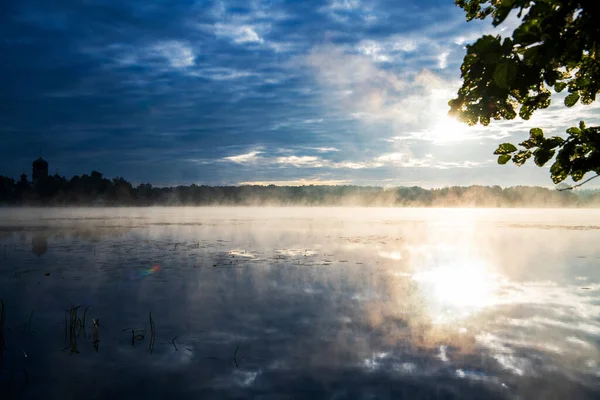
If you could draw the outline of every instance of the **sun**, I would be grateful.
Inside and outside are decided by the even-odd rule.
[[[467,125],[460,122],[453,118],[443,115],[433,127],[425,131],[425,138],[434,142],[435,143],[446,143],[457,142],[467,140],[472,138],[472,133]]]

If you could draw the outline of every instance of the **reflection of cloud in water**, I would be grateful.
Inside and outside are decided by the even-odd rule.
[[[256,256],[245,250],[235,249],[228,251],[228,254],[235,256],[247,258],[255,258]]]
[[[134,216],[145,212],[143,220],[82,221],[91,232],[96,224],[139,225],[118,236],[102,236],[93,247],[82,237],[66,236],[52,240],[52,254],[58,266],[49,278],[41,279],[48,257],[33,260],[30,252],[8,251],[8,263],[30,271],[14,279],[9,268],[0,270],[0,292],[10,300],[10,315],[26,315],[35,308],[37,330],[63,317],[60,313],[71,302],[93,303],[92,315],[106,322],[98,355],[90,351],[91,345],[82,338],[81,372],[110,383],[94,388],[97,395],[122,397],[145,381],[145,393],[156,397],[164,384],[181,397],[246,398],[252,395],[277,398],[329,398],[339,396],[410,398],[431,397],[538,398],[540,387],[548,388],[546,394],[593,398],[598,370],[599,272],[581,261],[571,278],[565,248],[543,247],[550,235],[539,241],[529,230],[504,228],[508,233],[469,224],[458,236],[450,234],[458,223],[371,223],[391,219],[398,210],[365,211],[365,217],[353,210],[351,218],[329,217],[338,210],[275,211],[266,217],[247,218],[257,210],[233,210],[236,220],[224,210],[184,210],[152,211],[128,210]],[[37,335],[32,354],[37,354],[36,363],[31,365],[31,377],[48,376],[40,388],[69,387],[69,381],[59,373],[74,360],[43,349],[56,347],[54,330]],[[143,328],[150,309],[158,327],[156,351],[150,356],[144,346],[129,348],[119,329],[134,325]],[[543,230],[568,244],[595,243],[588,230]],[[162,269],[146,279],[130,279],[131,272],[150,268],[156,262]],[[506,247],[516,254],[529,247],[537,258],[506,260]],[[89,393],[85,378],[73,384],[75,393]],[[176,351],[168,341],[176,335],[182,343]],[[127,371],[113,372],[107,365],[127,366]],[[285,212],[301,214],[302,218],[286,219]],[[231,357],[238,345],[238,370]]]
[[[381,257],[390,259],[395,260],[401,260],[402,258],[402,254],[398,251],[393,251],[389,252],[383,251],[381,251],[377,254]]]
[[[249,372],[236,370],[233,374],[232,379],[234,383],[240,386],[246,387],[252,385],[256,379],[260,372],[260,371],[253,372]]]

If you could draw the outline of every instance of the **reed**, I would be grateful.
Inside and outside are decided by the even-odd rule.
[[[145,336],[145,331],[144,329],[126,328],[122,330],[123,332],[127,331],[131,331],[131,343],[132,347],[134,346],[136,342],[141,342],[144,340]]]
[[[87,338],[85,329],[86,323],[86,317],[87,311],[90,307],[89,306],[84,309],[83,317],[82,319],[78,319],[79,330],[78,337],[83,331],[84,338]]]
[[[93,325],[92,337],[93,341],[93,345],[96,352],[98,352],[100,339],[99,338],[99,319],[92,319]]]
[[[154,320],[153,320],[151,312],[150,312],[149,316],[150,322],[150,329],[151,333],[150,336],[149,349],[150,353],[152,353],[154,349],[154,347],[156,336]]]
[[[78,317],[78,310],[81,306],[74,306],[64,312],[69,314],[68,321],[65,313],[65,344],[66,346],[67,335],[69,339],[69,345],[63,350],[70,349],[71,354],[78,353],[77,344],[77,338],[81,331],[81,327],[82,321]]]

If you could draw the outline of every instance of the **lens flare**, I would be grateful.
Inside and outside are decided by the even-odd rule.
[[[158,264],[154,264],[151,268],[145,269],[147,270],[142,271],[142,276],[145,277],[158,272],[159,270],[160,272],[160,265]]]

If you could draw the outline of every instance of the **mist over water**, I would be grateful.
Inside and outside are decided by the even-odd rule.
[[[205,208],[0,209],[0,296],[5,304],[4,349],[0,374],[0,392],[11,398],[184,398],[223,399],[231,398],[422,399],[475,398],[508,399],[547,398],[591,399],[600,396],[600,210],[304,208]],[[77,333],[77,352],[72,352],[65,328],[65,310],[80,304],[79,318],[87,306],[85,330]],[[150,349],[150,312],[155,326],[155,345]],[[92,319],[99,321],[96,340]],[[141,335],[132,341],[132,328]]]

